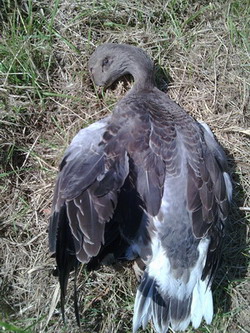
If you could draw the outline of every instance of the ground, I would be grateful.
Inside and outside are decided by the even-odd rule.
[[[87,60],[97,45],[107,42],[128,43],[141,47],[151,56],[158,67],[158,85],[194,117],[207,123],[226,152],[234,188],[231,214],[227,224],[222,263],[214,283],[215,316],[211,326],[203,324],[196,332],[225,332],[229,333],[250,332],[249,264],[250,170],[249,47],[250,6],[248,0],[220,1],[157,0],[153,1],[125,0],[78,1],[60,0],[5,0],[0,3],[0,188],[1,193],[0,208],[0,327],[7,332],[79,332],[74,320],[73,305],[73,286],[71,280],[66,308],[66,327],[62,322],[59,304],[59,289],[57,278],[52,274],[55,263],[48,250],[47,230],[55,180],[59,163],[68,144],[79,129],[110,113],[115,103],[121,98],[132,83],[119,82],[113,89],[105,92],[96,91],[87,72]],[[89,273],[83,267],[78,276],[82,332],[87,333],[131,332],[133,304],[137,282],[129,264],[123,266],[119,264]],[[145,332],[154,332],[150,324]]]

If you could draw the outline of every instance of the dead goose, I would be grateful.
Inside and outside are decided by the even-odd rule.
[[[165,94],[156,88],[154,81],[154,65],[147,55],[141,49],[123,44],[105,44],[98,47],[89,60],[89,69],[93,80],[96,85],[107,87],[122,76],[129,73],[134,77],[134,86],[115,106],[112,115],[85,128],[78,133],[67,150],[61,164],[55,191],[49,231],[49,240],[50,250],[56,254],[62,300],[62,309],[64,313],[64,300],[69,273],[79,262],[90,263],[95,260],[100,260],[109,252],[113,252],[118,257],[124,255],[129,259],[140,258],[146,266],[136,294],[133,322],[133,333],[141,326],[146,327],[148,321],[152,320],[157,333],[166,333],[169,326],[174,330],[185,330],[191,321],[194,328],[198,328],[203,318],[210,325],[213,315],[213,301],[210,287],[220,256],[220,246],[223,233],[223,227],[228,214],[228,204],[231,200],[232,188],[228,174],[225,154],[214,138],[208,126],[197,122]]]

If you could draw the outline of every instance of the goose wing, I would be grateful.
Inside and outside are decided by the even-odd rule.
[[[224,232],[224,226],[229,213],[229,205],[232,198],[232,184],[228,172],[227,158],[222,148],[216,141],[210,129],[204,122],[197,124],[200,131],[200,138],[199,142],[201,149],[201,157],[195,161],[190,161],[188,165],[187,200],[187,206],[191,216],[193,231],[196,238],[200,239],[206,236],[210,238],[206,262],[203,272],[203,278],[209,276],[212,278],[218,266],[221,249],[221,242]]]
[[[209,127],[204,123],[197,123],[187,114],[182,113],[181,118],[176,117],[175,122],[176,136],[171,144],[167,142],[162,154],[166,164],[166,179],[170,177],[179,177],[181,169],[186,171],[186,181],[183,181],[183,190],[186,196],[186,209],[189,214],[194,237],[199,240],[208,237],[210,240],[208,249],[206,263],[203,272],[203,278],[209,275],[211,279],[217,268],[220,256],[221,242],[223,235],[224,225],[229,213],[229,205],[232,195],[232,187],[230,178],[227,172],[228,169],[226,156],[222,148],[216,141]]]
[[[77,267],[78,261],[85,263],[98,254],[104,241],[105,227],[105,223],[111,219],[117,205],[119,191],[128,175],[129,171],[129,166],[127,154],[125,150],[121,148],[114,151],[105,151],[113,135],[107,132],[109,117],[103,120],[99,121],[80,131],[76,136],[67,150],[61,163],[58,177],[55,188],[49,230],[49,245],[51,252],[55,253],[60,284],[61,288],[62,310],[66,291],[68,277],[71,270]]]
[[[207,235],[211,235],[213,228],[218,234],[218,238],[222,237],[220,232],[228,215],[229,208],[229,204],[232,194],[232,188],[230,179],[227,170],[227,160],[224,152],[220,146],[216,141],[209,127],[204,123],[199,123],[195,121],[176,104],[170,100],[165,101],[162,110],[166,109],[165,113],[155,110],[151,106],[151,130],[149,138],[149,145],[152,151],[158,158],[164,162],[165,179],[178,177],[182,173],[186,173],[187,185],[183,185],[183,191],[186,191],[186,203],[192,222],[193,233],[196,238],[200,239]],[[157,163],[151,163],[151,168],[158,168]],[[212,239],[213,246],[216,247],[216,238]],[[173,111],[168,113],[168,109]]]

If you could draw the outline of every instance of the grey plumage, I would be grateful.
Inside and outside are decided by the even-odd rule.
[[[77,262],[88,263],[98,260],[108,251],[117,252],[117,256],[133,253],[144,261],[146,268],[136,295],[133,325],[134,333],[141,325],[145,327],[148,321],[152,318],[157,333],[167,332],[169,326],[177,330],[184,330],[191,320],[194,327],[198,327],[203,316],[209,324],[212,318],[211,281],[218,265],[220,254],[220,246],[232,191],[230,179],[226,172],[227,164],[225,154],[214,138],[207,125],[197,122],[165,94],[156,88],[154,80],[154,65],[144,51],[132,46],[121,44],[104,44],[96,49],[89,61],[89,70],[95,84],[107,87],[121,76],[130,73],[134,78],[134,86],[116,105],[111,116],[93,124],[79,132],[66,152],[62,162],[55,190],[49,233],[50,250],[56,254],[63,305],[69,271],[77,266]]]

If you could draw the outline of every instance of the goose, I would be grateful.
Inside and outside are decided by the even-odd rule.
[[[183,332],[190,324],[197,329],[203,320],[208,324],[212,323],[213,311],[213,303],[211,285],[220,260],[222,241],[232,195],[232,187],[227,168],[227,160],[224,152],[205,123],[196,121],[182,108],[156,87],[153,62],[143,50],[132,45],[108,43],[97,47],[89,59],[88,68],[94,84],[106,88],[126,74],[132,75],[134,82],[132,87],[115,106],[111,115],[84,128],[76,135],[66,151],[60,166],[54,194],[49,230],[49,247],[51,252],[55,254],[61,291],[61,303],[63,319],[66,289],[70,271],[77,270],[79,263],[94,265],[101,262],[108,253],[112,253],[116,259],[122,258],[138,261],[138,275],[140,279],[135,298],[133,321],[133,333],[142,327],[144,330],[150,320],[153,324],[156,333],[165,333],[170,329]],[[77,320],[80,324],[77,304],[75,306]]]

